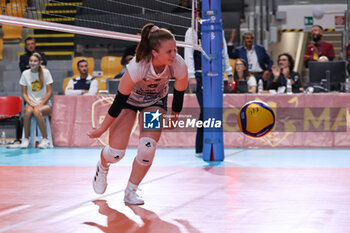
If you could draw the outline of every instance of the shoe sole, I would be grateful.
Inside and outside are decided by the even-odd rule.
[[[140,203],[132,203],[125,200],[124,199],[124,203],[128,205],[144,205],[144,202]]]

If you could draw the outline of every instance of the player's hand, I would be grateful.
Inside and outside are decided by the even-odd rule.
[[[231,31],[231,36],[229,40],[229,43],[233,43],[236,35],[236,31],[237,30],[233,29]]]
[[[289,78],[290,76],[290,68],[288,67],[286,67],[282,69],[282,74],[283,72],[284,77]]]
[[[278,77],[279,79],[280,73],[280,69],[274,65],[272,67],[272,72],[274,76],[274,81],[277,81]]]
[[[101,133],[101,130],[94,128],[88,132],[87,135],[91,138],[96,138],[100,137],[103,133],[102,131]]]
[[[267,81],[270,74],[270,71],[269,70],[265,70],[263,73],[262,78],[263,80]]]

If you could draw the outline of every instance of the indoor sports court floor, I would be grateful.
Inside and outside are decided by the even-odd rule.
[[[159,148],[153,166],[140,187],[146,203],[142,206],[126,206],[123,202],[123,190],[126,184],[136,149],[128,149],[126,156],[118,165],[111,167],[108,179],[109,185],[104,195],[94,194],[91,183],[100,149],[94,148],[57,148],[44,150],[36,149],[6,149],[0,146],[0,232],[75,232],[114,232],[127,233],[131,232],[144,233],[260,233],[348,233],[350,228],[350,149],[225,149],[226,157],[224,162],[207,163],[195,155],[193,149],[174,148],[170,149]]]

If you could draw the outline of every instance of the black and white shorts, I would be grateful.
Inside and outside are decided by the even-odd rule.
[[[150,107],[160,107],[164,109],[166,112],[167,110],[167,101],[168,95],[165,96],[165,97],[159,100],[155,103],[149,106],[142,107],[136,106],[126,103],[125,107],[123,108],[128,109],[130,109],[136,112],[139,111],[141,112],[143,109]]]

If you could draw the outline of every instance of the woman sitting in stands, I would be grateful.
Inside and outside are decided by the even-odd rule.
[[[233,78],[235,82],[235,92],[238,93],[256,93],[257,87],[257,83],[255,78],[254,75],[253,75],[249,73],[246,61],[243,59],[237,58],[236,61],[235,66],[235,70]]]
[[[33,53],[29,60],[30,69],[25,70],[22,74],[19,82],[22,87],[22,96],[26,103],[26,106],[24,112],[24,129],[25,137],[22,142],[20,146],[22,148],[26,148],[29,146],[29,142],[31,118],[35,117],[37,123],[43,136],[42,140],[38,146],[40,148],[50,148],[50,142],[47,136],[47,129],[44,117],[50,115],[51,111],[51,103],[50,99],[52,95],[52,86],[53,80],[49,70],[45,69],[40,65],[42,59],[39,53]]]

